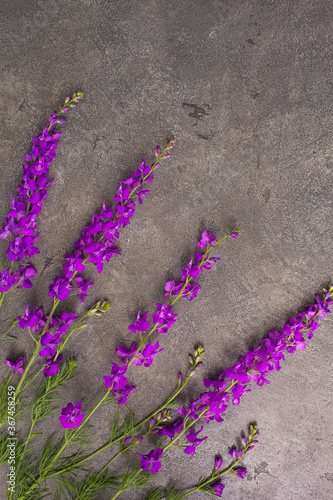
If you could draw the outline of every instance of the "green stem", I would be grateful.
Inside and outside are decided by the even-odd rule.
[[[47,478],[52,476],[53,474],[49,475],[47,471],[50,471],[52,467],[58,460],[67,447],[68,447],[77,435],[89,421],[92,416],[99,407],[102,404],[109,394],[109,388],[101,399],[97,402],[93,408],[85,418],[82,422],[81,426],[73,431],[70,435],[69,439],[67,439],[67,429],[65,433],[65,440],[59,450],[48,465],[46,472],[38,477],[31,485],[24,495],[27,495],[38,486],[41,482],[46,480]],[[21,496],[18,500],[23,500],[25,496]]]
[[[116,444],[127,436],[124,433],[112,441],[110,441],[93,452],[83,457],[70,466],[59,469],[46,477],[52,477],[68,472],[70,468],[74,465],[76,467],[80,465],[89,460],[101,452]],[[173,401],[185,387],[189,381],[191,377],[190,373],[184,382],[170,398],[162,405],[156,410],[135,425],[132,429],[130,434],[135,434],[145,423],[152,419],[152,418],[166,407],[170,405]]]
[[[25,379],[36,357],[38,356],[41,345],[40,339],[47,330],[47,329],[55,311],[59,303],[59,299],[54,299],[54,304],[43,329],[38,341],[36,345],[32,356],[29,361],[27,366],[24,371],[18,384],[15,393],[15,394],[16,399],[18,395]]]

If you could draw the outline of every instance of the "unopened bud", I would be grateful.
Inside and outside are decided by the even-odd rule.
[[[143,439],[143,437],[139,437],[137,440],[137,443],[140,444],[142,443]]]

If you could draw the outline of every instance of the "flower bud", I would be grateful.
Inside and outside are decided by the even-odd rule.
[[[221,468],[223,461],[221,457],[216,457],[215,460],[215,468],[217,469]]]
[[[140,444],[142,443],[143,439],[143,437],[139,437],[137,440],[137,443]]]

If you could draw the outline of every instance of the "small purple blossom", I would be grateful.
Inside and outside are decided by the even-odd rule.
[[[238,477],[242,479],[243,479],[247,473],[247,470],[244,468],[240,468],[236,470],[237,477]]]
[[[53,298],[57,298],[61,301],[65,300],[70,294],[72,287],[70,281],[64,278],[56,278],[54,282],[53,283],[49,285],[49,293],[48,295]]]
[[[45,377],[54,376],[59,372],[59,366],[57,362],[55,361],[54,357],[49,357],[48,361],[45,363],[42,364],[47,367],[44,370],[44,375]],[[58,354],[57,361],[61,361],[62,357],[63,356],[59,355]]]
[[[198,267],[198,265],[193,265],[193,257],[191,257],[187,266],[182,271],[182,273],[181,278],[182,276],[182,281],[185,281],[188,277],[190,278],[194,278],[194,279],[198,277],[200,273],[200,271]]]
[[[77,286],[76,290],[77,292],[77,296],[81,296],[81,298],[80,302],[81,302],[85,301],[87,294],[88,289],[93,286],[94,286],[95,283],[89,280],[85,281],[80,277],[76,277],[75,280],[74,280]]]
[[[19,328],[23,329],[26,328],[30,328],[33,333],[38,333],[39,330],[44,328],[45,322],[43,318],[44,315],[42,307],[38,310],[33,308],[30,314],[29,311],[29,303],[26,307],[25,314],[21,317],[17,317]]]
[[[157,324],[160,325],[156,331],[159,333],[166,333],[170,327],[174,324],[177,319],[177,315],[172,311],[172,305],[161,304],[157,303],[156,306],[158,311],[152,315],[153,324]]]
[[[217,238],[213,237],[211,232],[204,231],[202,234],[201,239],[198,243],[198,248],[201,249],[202,249],[208,246],[208,245],[212,246],[213,245],[217,242]]]
[[[208,488],[212,489],[217,496],[221,497],[223,491],[225,487],[224,483],[223,485],[220,478],[219,481],[212,486],[208,486]]]
[[[151,473],[154,474],[158,472],[161,467],[160,458],[161,458],[163,453],[163,449],[158,448],[155,450],[151,450],[148,454],[144,455],[138,454],[139,457],[143,459],[141,461],[141,467],[143,471],[147,470],[151,468]]]
[[[123,364],[128,364],[128,363],[132,358],[135,354],[138,347],[138,343],[133,342],[129,350],[126,347],[120,346],[116,348],[116,353],[120,358],[121,356]]]
[[[8,360],[5,360],[6,365],[12,368],[13,370],[13,374],[17,373],[16,372],[21,376],[22,376],[24,372],[23,365],[23,357],[19,357],[16,362],[12,362]]]
[[[143,314],[142,319],[141,316],[141,311],[139,310],[137,314],[137,318],[136,321],[132,324],[128,326],[128,328],[131,332],[136,333],[136,331],[143,332],[147,331],[149,328],[149,322],[147,321],[148,311],[147,312]]]
[[[63,428],[69,428],[80,427],[81,424],[86,414],[80,414],[82,407],[82,402],[78,402],[75,406],[70,402],[66,407],[62,409],[61,414],[62,415],[58,417]]]
[[[115,396],[119,404],[125,404],[127,400],[128,395],[134,391],[136,387],[132,384],[128,384],[128,379],[124,377],[124,374],[127,370],[127,366],[123,366],[121,367],[115,363],[112,364],[111,376],[103,376],[105,382],[105,386],[107,389],[110,388],[110,392]]]
[[[148,343],[142,351],[138,353],[137,357],[133,360],[133,364],[137,366],[141,366],[142,364],[146,367],[149,367],[152,363],[153,359],[161,352],[165,349],[163,348],[159,348],[159,342],[157,342],[153,345],[149,344]]]
[[[208,438],[209,437],[199,438],[197,436],[203,429],[203,425],[198,432],[196,432],[192,429],[190,429],[190,430],[186,436],[187,440],[192,444],[188,446],[184,449],[184,453],[187,454],[194,455],[197,446],[202,442]]]

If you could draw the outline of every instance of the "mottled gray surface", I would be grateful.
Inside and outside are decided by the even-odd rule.
[[[202,392],[201,376],[216,376],[275,328],[281,328],[285,321],[311,303],[316,292],[332,278],[332,235],[331,38],[332,3],[328,0],[273,1],[228,0],[80,0],[1,1],[0,157],[1,161],[0,214],[8,214],[11,194],[20,183],[22,161],[51,111],[59,107],[67,95],[81,89],[86,96],[76,111],[70,112],[52,169],[54,181],[40,217],[40,254],[34,261],[38,274],[31,292],[18,291],[7,299],[1,318],[22,314],[26,303],[49,310],[48,285],[61,271],[64,253],[70,252],[83,227],[104,200],[111,202],[119,184],[139,163],[143,154],[150,162],[154,146],[173,133],[177,141],[171,157],[156,174],[153,189],[120,238],[123,255],[108,264],[87,298],[88,306],[101,297],[109,299],[112,309],[108,315],[93,321],[68,347],[79,359],[79,375],[65,401],[73,401],[104,391],[102,378],[116,359],[115,346],[133,339],[127,328],[140,308],[154,312],[154,303],[162,300],[165,280],[178,278],[204,227],[219,236],[239,223],[243,231],[238,241],[229,241],[215,252],[222,260],[199,279],[202,291],[195,302],[178,302],[176,309],[179,319],[167,335],[158,338],[165,350],[149,369],[130,369],[138,388],[129,401],[142,417],[167,396],[174,385],[179,368],[185,370],[188,352],[201,340],[207,352],[204,368],[184,397],[188,401]],[[192,458],[177,449],[170,451],[156,480],[161,485],[189,486],[210,470],[217,451],[227,459],[227,450],[252,420],[261,428],[260,443],[244,462],[250,471],[244,480],[228,476],[223,498],[241,500],[324,500],[333,498],[332,417],[332,318],[327,318],[306,351],[288,355],[281,372],[271,374],[271,384],[253,388],[238,406],[227,411],[224,423],[207,425],[207,439]],[[17,344],[5,347],[1,354],[1,367],[6,357],[24,354],[26,363],[32,346],[23,332]],[[112,411],[105,408],[94,419],[102,443]],[[142,492],[122,494],[124,500],[145,497]],[[73,300],[68,309],[83,312],[86,307]],[[104,464],[105,456],[94,463],[95,468]],[[53,428],[61,430],[55,415]],[[195,493],[193,500],[207,498]],[[5,496],[3,478],[1,498]]]

